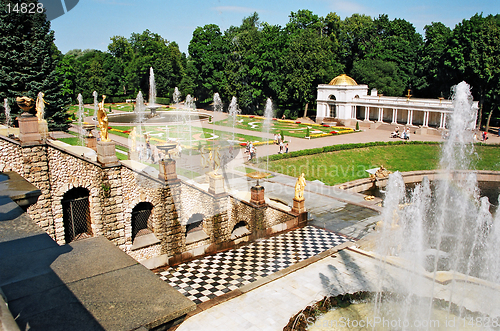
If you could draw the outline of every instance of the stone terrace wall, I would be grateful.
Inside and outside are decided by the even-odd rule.
[[[50,172],[48,161],[46,145],[27,145],[23,146],[17,141],[1,136],[0,137],[0,171],[15,171],[24,178],[41,190],[42,194],[38,199],[37,203],[29,207],[28,212],[31,218],[55,240],[54,216],[52,210],[52,194],[49,180]]]
[[[84,188],[88,190],[91,228],[93,236],[102,235],[136,259],[140,260],[163,256],[172,256],[175,262],[235,245],[231,240],[231,233],[237,223],[245,221],[253,239],[288,229],[297,224],[297,215],[266,205],[257,207],[226,194],[213,195],[193,185],[176,180],[166,183],[145,173],[139,172],[123,164],[106,167],[52,144],[24,144],[0,135],[0,171],[15,171],[42,191],[37,203],[28,208],[29,216],[59,244],[65,244],[65,234],[62,201],[66,193],[73,188]],[[153,207],[150,219],[155,239],[150,245],[134,246],[132,239],[132,210],[140,202],[149,202]],[[204,215],[203,228],[208,237],[186,245],[186,224],[190,217],[198,213]]]
[[[131,214],[134,207],[141,202],[149,202],[154,206],[150,217],[153,225],[153,231],[155,235],[161,242],[160,247],[150,248],[141,253],[137,252],[132,254],[143,254],[143,256],[149,256],[154,252],[159,252],[159,254],[165,254],[172,252],[173,254],[181,252],[182,248],[183,233],[179,220],[181,198],[180,195],[180,182],[170,183],[167,187],[163,181],[135,171],[127,167],[123,166],[121,169],[123,183],[122,187],[123,199],[124,199],[123,208],[125,215],[125,223],[126,251],[130,251],[132,243],[132,235]]]

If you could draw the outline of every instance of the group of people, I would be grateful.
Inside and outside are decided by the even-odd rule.
[[[396,127],[394,131],[391,133],[390,137],[393,138],[401,138],[405,140],[409,140],[410,138],[410,129],[408,128],[403,128],[403,130],[400,134],[399,129],[399,127]]]
[[[288,145],[288,143],[285,144],[280,134],[274,134],[274,143],[279,146],[279,150],[278,154],[287,153],[289,148]]]
[[[256,149],[252,142],[247,140],[245,153],[248,153],[248,160],[252,160],[256,155]]]

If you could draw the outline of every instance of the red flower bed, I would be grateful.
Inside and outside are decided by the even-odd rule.
[[[337,131],[331,131],[330,134],[336,134],[339,132]]]
[[[276,121],[277,121],[277,118],[274,118],[271,120]]]
[[[240,144],[241,146],[245,146],[248,144],[245,142],[241,142]]]
[[[129,130],[125,130],[125,131],[122,132],[128,134],[131,132]]]
[[[322,124],[323,127],[328,127],[330,126],[326,124]]]
[[[301,124],[301,122],[299,121],[294,122],[297,124]]]
[[[254,115],[250,115],[249,118],[254,118],[255,116]]]

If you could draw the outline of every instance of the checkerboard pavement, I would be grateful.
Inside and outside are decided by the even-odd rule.
[[[181,293],[197,304],[207,301],[264,277],[341,244],[349,239],[341,235],[311,226],[307,226],[270,238],[256,241],[246,246],[234,249],[181,264],[177,266],[158,273],[161,279],[166,281]]]

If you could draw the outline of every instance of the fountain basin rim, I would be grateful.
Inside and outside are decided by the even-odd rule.
[[[374,180],[370,178],[364,178],[356,180],[332,186],[335,188],[341,189],[348,192],[357,193],[368,190],[374,186],[379,187],[386,187],[389,178]],[[446,172],[443,170],[414,170],[416,171],[401,172],[405,184],[422,182],[423,177],[427,177],[431,181],[444,178]],[[476,173],[478,182],[500,182],[500,171],[488,170],[458,170],[451,173],[455,174]]]
[[[196,116],[197,118],[188,120],[188,122],[203,121],[208,121],[210,115],[202,112],[196,112],[187,110],[183,111],[172,110],[168,111],[156,111],[156,117],[150,118],[145,117],[150,114],[149,110],[141,112],[144,116],[144,121],[140,122],[133,120],[126,119],[126,117],[136,117],[138,113],[132,112],[126,112],[114,114],[108,114],[108,119],[110,124],[113,123],[113,125],[123,124],[127,125],[128,124],[156,125],[160,124],[179,123],[183,121],[180,118],[177,122],[175,117],[181,115]]]

